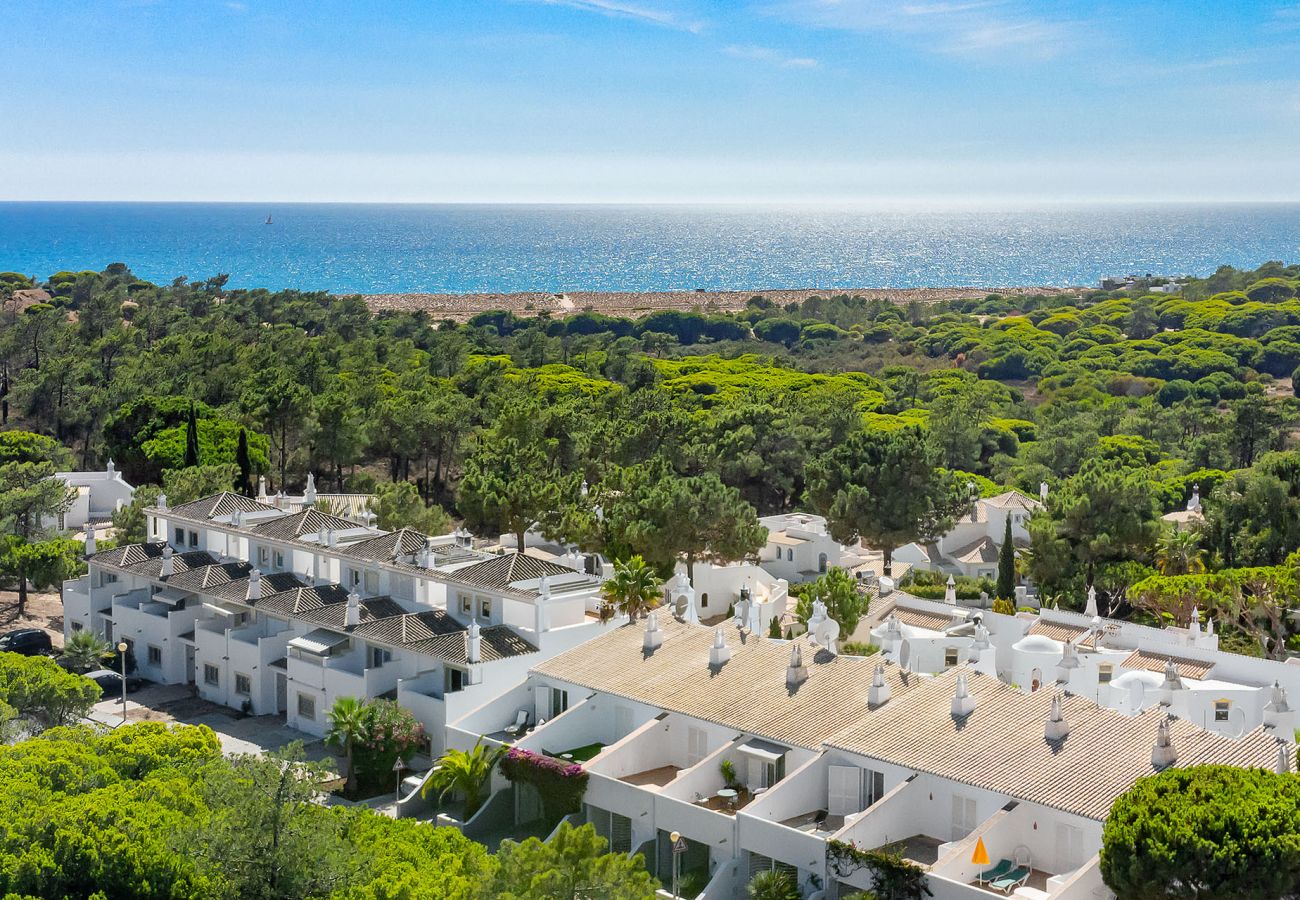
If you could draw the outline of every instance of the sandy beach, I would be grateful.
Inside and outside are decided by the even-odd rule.
[[[431,294],[419,293],[366,295],[364,299],[373,312],[422,310],[437,318],[464,320],[484,311],[508,309],[521,315],[535,314],[544,311],[560,316],[588,309],[611,315],[635,317],[662,310],[689,310],[697,308],[719,311],[741,310],[752,296],[762,296],[780,305],[804,300],[810,297],[847,294],[905,304],[914,300],[925,303],[985,296],[991,293],[1019,296],[1043,293],[1071,293],[1084,289],[1031,286],[999,288],[947,287],[943,288],[797,289],[715,291],[607,292],[573,292],[562,294],[540,292],[480,294]]]

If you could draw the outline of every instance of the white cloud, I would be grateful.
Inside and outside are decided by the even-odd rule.
[[[696,33],[700,33],[704,28],[703,22],[688,18],[670,9],[625,2],[621,0],[532,0],[548,5],[559,6],[596,13],[615,18],[628,19],[658,26]]]
[[[819,64],[815,58],[792,56],[774,48],[752,45],[731,45],[723,48],[723,53],[736,58],[756,61],[773,65],[782,68],[814,68]]]
[[[950,0],[916,0],[909,2],[894,0],[786,0],[766,9],[773,15],[810,26],[871,33],[889,34],[908,38],[935,52],[968,57],[980,57],[1004,51],[1014,52],[1018,58],[1047,59],[1068,51],[1078,42],[1078,23],[1045,17],[1023,0]]]

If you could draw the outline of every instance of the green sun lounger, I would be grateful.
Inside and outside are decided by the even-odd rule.
[[[1030,876],[1030,869],[1023,867],[1017,867],[999,879],[990,882],[990,887],[1003,892],[1009,894],[1016,888],[1024,884]]]
[[[1004,858],[998,861],[994,867],[981,873],[977,876],[977,880],[982,883],[990,882],[1005,877],[1016,866],[1013,860]]]

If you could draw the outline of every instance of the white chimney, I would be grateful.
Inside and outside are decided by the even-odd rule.
[[[947,580],[945,589],[944,602],[949,605],[956,605],[957,602],[954,577],[950,574]]]
[[[1099,615],[1096,597],[1096,590],[1094,586],[1090,585],[1087,594],[1087,599],[1084,614],[1089,617],[1096,617]]]
[[[659,630],[656,613],[652,611],[647,614],[646,622],[646,626],[643,638],[643,652],[650,653],[658,649],[662,644],[664,639],[663,632]]]
[[[331,547],[335,546],[336,540],[334,531],[332,527],[326,526],[324,530],[325,538],[325,544],[327,547]]]
[[[107,460],[106,469],[106,473],[111,480],[115,474],[115,465],[111,457]]]
[[[1199,491],[1199,483],[1193,485],[1193,489],[1185,510],[1191,512],[1196,512],[1200,510],[1202,506]]]
[[[1160,769],[1173,765],[1177,759],[1177,753],[1172,743],[1170,731],[1170,720],[1167,716],[1158,725],[1156,742],[1152,752],[1151,760],[1154,767]]]
[[[465,641],[466,657],[467,663],[474,664],[481,662],[481,631],[476,619],[472,619],[468,629],[465,633]]]
[[[161,578],[167,578],[172,577],[174,573],[174,567],[173,550],[170,545],[165,545],[162,551],[161,566]]]
[[[1271,690],[1271,697],[1264,707],[1263,716],[1263,724],[1272,731],[1279,739],[1289,743],[1295,741],[1295,711],[1290,707],[1286,692],[1276,680]]]
[[[1288,774],[1294,771],[1291,764],[1290,753],[1290,748],[1288,744],[1284,742],[1279,742],[1278,749],[1278,756],[1275,771],[1279,774]]]
[[[725,638],[722,627],[715,628],[714,640],[710,650],[709,661],[710,667],[719,667],[728,661],[731,656],[731,652],[725,641]]]
[[[260,600],[262,596],[261,585],[261,573],[259,569],[253,568],[249,574],[249,579],[246,592],[246,601],[253,602]]]
[[[347,600],[347,604],[345,612],[344,627],[349,628],[360,625],[360,595],[354,590],[349,593]]]
[[[974,711],[976,704],[975,698],[969,694],[966,674],[962,673],[957,675],[955,691],[951,706],[952,717],[961,718],[968,716]]]
[[[266,480],[265,476],[259,476],[258,481],[258,493],[257,497],[258,501],[265,503],[267,501]]]
[[[903,636],[900,622],[892,611],[886,621],[883,636],[886,641],[901,641]]]
[[[1070,728],[1064,717],[1060,694],[1055,694],[1052,700],[1049,717],[1045,727],[1045,738],[1049,741],[1059,741],[1068,736]]]
[[[304,504],[310,506],[315,504],[317,497],[316,487],[313,473],[308,472],[306,486],[304,492]]]
[[[94,526],[88,525],[87,527],[84,545],[84,553],[87,558],[91,557],[97,552],[96,547],[96,538]]]
[[[1168,659],[1165,667],[1164,680],[1160,688],[1161,698],[1160,703],[1167,706],[1172,705],[1174,693],[1183,689],[1184,685],[1173,661]]]
[[[891,690],[885,678],[884,666],[879,664],[875,668],[868,698],[869,707],[877,707],[889,701],[891,697]]]
[[[243,523],[243,514],[241,510],[235,508],[231,515],[232,526],[238,528],[242,527]]]
[[[427,569],[431,567],[431,551],[427,541],[420,549],[417,559],[417,565],[423,568]]]
[[[1188,628],[1189,635],[1194,644],[1201,632],[1199,608],[1194,607],[1191,613]]]
[[[1214,636],[1215,632],[1215,628],[1212,616],[1207,618],[1207,622],[1205,634],[1208,637]]]
[[[163,510],[168,509],[167,493],[160,493],[157,498],[156,503],[156,508]]]
[[[808,679],[808,671],[803,662],[801,647],[797,641],[792,644],[790,663],[787,668],[786,683],[788,689],[796,688]]]
[[[1049,487],[1046,481],[1041,481],[1039,487],[1039,495],[1040,501],[1045,503],[1049,492]]]
[[[1063,654],[1058,666],[1061,670],[1066,670],[1078,668],[1081,664],[1075,646],[1072,642],[1066,641],[1063,647]]]

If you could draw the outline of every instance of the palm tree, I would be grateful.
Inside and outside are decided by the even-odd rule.
[[[325,745],[340,748],[345,756],[347,773],[346,777],[345,792],[350,794],[355,790],[356,780],[354,753],[357,744],[368,737],[370,725],[370,709],[365,701],[351,696],[337,698],[328,715],[329,728],[325,737]]]
[[[82,673],[103,667],[104,661],[115,653],[112,645],[101,636],[90,630],[82,630],[73,633],[66,641],[61,658],[71,671]]]
[[[634,555],[627,560],[616,563],[614,575],[601,586],[603,598],[635,621],[641,613],[658,605],[661,583],[654,569],[646,563],[642,556]]]
[[[788,873],[778,870],[769,870],[758,873],[746,885],[746,895],[752,900],[799,900],[800,892],[794,880]]]
[[[450,793],[460,793],[464,799],[464,818],[467,822],[485,802],[484,791],[493,769],[507,750],[502,746],[484,746],[481,740],[468,752],[449,748],[439,760],[434,771],[426,781],[421,791],[421,796],[426,798],[435,790],[440,803]]]
[[[1205,572],[1204,551],[1199,547],[1199,534],[1192,530],[1185,530],[1174,527],[1164,532],[1158,540],[1156,547],[1156,563],[1162,575],[1181,575],[1200,574]]]

